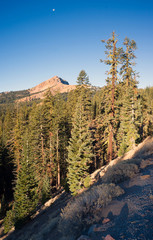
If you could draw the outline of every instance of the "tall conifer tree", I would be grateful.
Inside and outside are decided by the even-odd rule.
[[[118,136],[119,141],[120,145],[119,151],[119,155],[121,155],[128,150],[129,150],[135,146],[135,143],[139,136],[138,132],[139,130],[137,125],[141,125],[136,121],[139,120],[140,108],[139,104],[137,87],[136,74],[134,70],[133,71],[133,66],[135,66],[135,61],[134,61],[136,57],[134,53],[136,49],[136,44],[134,40],[130,40],[130,39],[126,37],[123,43],[126,49],[122,49],[121,58],[120,56],[122,67],[121,65],[120,73],[122,77],[122,89],[121,87],[122,95],[122,100],[121,98],[122,103],[120,106],[120,126]]]
[[[68,151],[68,174],[67,174],[69,186],[70,186],[70,190],[74,195],[78,193],[78,191],[84,187],[84,183],[85,179],[89,176],[89,164],[90,164],[93,157],[92,148],[92,141],[91,136],[89,130],[89,124],[86,118],[86,117],[83,104],[81,97],[80,97],[78,102],[77,105],[73,120],[73,127],[69,144]]]
[[[122,48],[121,56],[121,61],[122,67],[121,65],[120,73],[122,77],[122,80],[124,84],[127,88],[131,86],[134,88],[135,88],[138,82],[136,80],[136,74],[134,70],[133,71],[133,66],[135,66],[135,61],[134,61],[136,57],[134,53],[134,52],[137,48],[136,43],[134,40],[130,40],[130,39],[126,37],[124,40],[123,44],[126,48],[125,52]]]
[[[21,162],[21,167],[20,167],[15,188],[14,197],[14,208],[15,224],[17,227],[25,221],[35,210],[38,203],[38,195],[37,197],[38,187],[37,182],[35,176],[35,172],[33,163],[31,159],[30,160],[29,143],[27,137],[25,137],[25,141],[23,150],[23,154],[22,156],[23,158]]]
[[[103,62],[107,65],[110,66],[108,73],[107,71],[108,77],[106,81],[107,81],[108,96],[107,103],[107,110],[109,117],[108,122],[108,130],[109,134],[108,139],[108,158],[110,162],[113,159],[114,155],[114,139],[115,126],[114,128],[115,122],[115,105],[116,93],[117,73],[117,67],[119,63],[120,49],[116,47],[116,45],[118,41],[116,37],[115,32],[112,32],[112,37],[107,40],[108,41],[102,40],[102,42],[107,44],[105,46],[107,50],[105,52],[107,59],[103,61],[102,59],[101,62]]]
[[[81,70],[77,79],[77,84],[80,85],[89,85],[90,84],[89,81],[89,77],[88,77],[86,72],[83,70]]]
[[[34,103],[29,119],[30,120],[29,124],[30,134],[29,133],[30,149],[30,155],[34,162],[35,168],[36,177],[38,182],[38,195],[39,199],[43,202],[44,201],[48,198],[50,192],[50,188],[49,177],[47,171],[47,151],[46,146],[47,142],[46,138],[47,134],[46,133],[47,129],[46,125],[46,121],[43,110],[43,106],[38,105],[37,107]]]

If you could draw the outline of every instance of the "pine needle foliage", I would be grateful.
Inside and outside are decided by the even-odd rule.
[[[134,61],[136,57],[134,53],[134,52],[137,48],[136,43],[134,40],[130,40],[130,39],[126,37],[124,40],[123,44],[126,48],[125,52],[122,47],[122,50],[120,56],[120,63],[122,64],[120,69],[120,73],[122,77],[122,81],[126,84],[127,88],[129,86],[137,87],[136,86],[138,82],[136,80],[136,75],[137,75],[135,71],[133,70],[133,66],[135,66],[135,61]]]
[[[28,146],[24,146],[23,154],[23,158],[21,163],[21,167],[19,171],[15,189],[14,198],[14,206],[15,222],[15,226],[18,227],[24,223],[24,222],[35,210],[38,203],[37,188],[37,183],[35,178],[34,173],[33,165],[29,158],[29,153]],[[28,144],[28,143],[29,142],[25,143]]]
[[[108,77],[106,81],[107,83],[107,88],[106,90],[108,91],[107,98],[107,103],[106,110],[104,110],[108,112],[108,126],[107,128],[109,132],[107,143],[108,143],[108,158],[110,162],[113,159],[115,151],[114,146],[115,146],[114,142],[115,138],[114,136],[115,132],[115,114],[116,94],[116,89],[117,79],[118,81],[117,72],[118,74],[117,68],[119,64],[120,60],[121,48],[117,48],[117,44],[118,40],[116,35],[115,32],[112,32],[112,37],[107,40],[102,40],[103,43],[105,43],[106,51],[105,50],[106,58],[106,59],[100,61],[103,62],[109,66],[109,70],[107,73]]]
[[[71,191],[73,195],[76,195],[80,189],[81,190],[84,186],[84,180],[86,185],[87,184],[86,180],[89,174],[89,164],[90,164],[93,157],[92,148],[92,142],[91,135],[89,129],[88,121],[86,119],[86,115],[84,109],[83,103],[81,98],[80,98],[77,104],[76,109],[73,120],[73,127],[69,144],[68,151],[68,174],[67,174],[70,191]]]
[[[77,79],[77,84],[80,85],[90,85],[89,81],[89,77],[88,77],[86,72],[83,70],[81,70]]]
[[[137,89],[136,73],[134,69],[133,70],[133,66],[135,66],[135,61],[134,61],[136,57],[134,53],[136,49],[136,44],[134,40],[130,40],[127,36],[124,40],[123,45],[124,45],[126,49],[125,52],[123,48],[120,57],[121,64],[120,73],[122,77],[122,84],[120,83],[122,85],[121,89],[122,93],[121,101],[122,103],[120,106],[120,126],[118,132],[118,137],[120,146],[119,149],[118,155],[120,156],[126,152],[134,147],[135,147],[136,142],[139,138],[139,129],[141,128],[142,122],[142,117],[141,119],[142,111],[142,106],[141,106]]]

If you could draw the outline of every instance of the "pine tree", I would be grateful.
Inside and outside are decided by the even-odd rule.
[[[81,96],[84,107],[84,111],[86,115],[87,119],[87,120],[91,120],[92,118],[92,111],[91,96],[92,94],[90,86],[91,85],[89,81],[89,78],[84,70],[82,70],[79,75],[77,79],[78,87],[77,85],[76,91],[78,94],[78,99]]]
[[[109,128],[108,130],[109,122],[109,116],[108,109],[111,109],[107,107],[109,102],[108,99],[108,91],[107,86],[105,86],[99,91],[95,94],[96,108],[97,106],[96,113],[96,117],[92,122],[91,126],[93,137],[94,143],[95,165],[95,169],[98,168],[102,167],[108,160],[107,152],[108,150],[108,146]]]
[[[70,135],[70,130],[71,128],[69,123],[70,121],[67,109],[67,106],[65,102],[60,94],[57,94],[55,97],[55,101],[53,115],[52,128],[54,144],[54,150],[55,154],[54,155],[56,170],[56,184],[58,189],[59,187],[60,189],[61,185],[65,185],[66,181],[65,182],[66,177],[67,161],[66,163],[67,155],[67,150],[68,142]]]
[[[120,56],[122,67],[121,65],[120,71],[120,75],[121,73],[123,83],[127,86],[126,87],[132,86],[133,88],[136,87],[137,83],[138,83],[135,78],[136,78],[136,74],[134,70],[133,71],[133,66],[135,66],[135,61],[134,61],[136,57],[134,53],[134,52],[137,48],[136,43],[134,40],[130,40],[130,39],[126,37],[124,40],[123,44],[126,48],[125,52],[123,49],[123,48]]]
[[[132,110],[133,110],[132,106],[134,106],[133,98],[131,97],[132,91],[131,92],[128,86],[128,91],[126,95],[122,101],[122,105],[120,121],[120,126],[118,134],[118,138],[120,138],[119,142],[120,144],[119,152],[119,156],[124,154],[127,151],[135,147],[135,143],[139,136],[138,131],[136,127],[135,115],[134,115]]]
[[[41,133],[41,140],[43,144],[42,146],[44,149],[45,156],[44,154],[45,159],[43,168],[44,168],[43,172],[44,172],[46,177],[44,180],[44,197],[46,194],[46,199],[49,195],[49,193],[51,190],[55,175],[55,167],[54,152],[54,148],[53,133],[52,124],[54,116],[53,116],[55,100],[49,89],[45,95],[45,97],[42,104],[41,113],[42,117],[41,125],[43,129],[43,133]]]
[[[37,179],[38,185],[38,197],[41,202],[44,202],[48,197],[50,193],[50,183],[47,165],[47,163],[49,160],[47,153],[47,137],[49,133],[49,130],[47,133],[46,119],[44,115],[43,106],[44,105],[36,105],[34,104],[31,111],[29,119],[29,131],[30,153],[31,159],[33,159],[35,167],[35,174]]]
[[[89,81],[89,77],[88,77],[86,72],[83,70],[81,70],[77,79],[77,84],[80,85],[90,85]]]
[[[143,126],[143,131],[140,132],[143,132],[143,138],[147,137],[148,136],[152,136],[153,134],[153,87],[148,87],[145,89],[140,91],[139,89],[139,91],[141,98],[140,98],[142,101],[142,110],[143,124],[142,122]]]
[[[15,120],[14,114],[15,116],[14,111],[14,106],[12,105],[10,106],[8,106],[5,111],[2,121],[3,123],[2,127],[3,127],[2,131],[3,133],[2,137],[4,145],[8,145],[10,140],[12,136],[12,132],[14,125],[14,118]]]
[[[117,73],[117,67],[119,63],[119,59],[121,51],[121,49],[117,48],[116,45],[118,41],[116,37],[115,32],[113,32],[112,35],[112,37],[107,40],[108,41],[102,40],[102,42],[107,44],[105,46],[107,50],[108,51],[105,51],[107,58],[106,60],[102,60],[100,61],[105,63],[105,64],[110,66],[110,68],[108,72],[107,71],[108,77],[106,81],[107,81],[107,90],[108,92],[107,97],[108,95],[106,110],[105,108],[105,113],[107,110],[108,116],[108,123],[107,132],[109,133],[107,143],[108,141],[108,158],[110,162],[113,159],[115,151],[114,152],[115,140],[114,134],[115,136],[115,107],[116,93]]]
[[[37,193],[38,187],[37,182],[35,178],[35,172],[33,163],[31,158],[30,160],[29,143],[29,142],[27,138],[26,136],[23,151],[23,158],[21,162],[21,167],[20,167],[16,183],[14,195],[14,205],[15,225],[16,227],[20,226],[35,210],[38,203],[38,198]]]
[[[140,120],[140,115],[143,114],[139,111],[141,110],[140,102],[138,98],[137,83],[136,78],[136,74],[132,66],[136,65],[135,64],[134,60],[136,57],[134,53],[134,50],[136,50],[136,44],[134,40],[130,40],[126,37],[123,44],[124,44],[126,48],[125,52],[122,48],[121,58],[120,56],[122,67],[121,65],[120,73],[122,77],[122,83],[120,84],[121,88],[120,89],[122,92],[122,97],[121,99],[122,103],[120,106],[120,126],[118,134],[118,140],[120,145],[119,150],[119,155],[121,155],[135,146],[136,141],[139,137],[139,128],[141,128],[140,124],[141,118]]]
[[[89,126],[85,115],[83,103],[80,98],[77,104],[75,114],[73,120],[73,127],[69,144],[68,151],[68,174],[67,174],[70,190],[75,196],[79,191],[79,190],[83,188],[85,179],[87,179],[89,175],[89,164],[90,164],[93,157],[92,148],[92,141],[91,136],[89,130]]]
[[[21,160],[22,156],[21,156],[23,149],[23,141],[24,141],[23,137],[27,127],[28,123],[28,119],[29,115],[28,110],[26,105],[21,105],[18,103],[17,102],[16,109],[16,115],[14,121],[14,127],[12,131],[11,147],[14,155],[14,162],[16,169],[16,175],[18,174],[20,167]]]
[[[50,92],[48,92],[43,102],[41,112],[43,120],[43,127],[45,130],[43,136],[45,145],[44,145],[46,164],[45,164],[49,178],[50,182],[50,188],[54,187],[59,188],[60,188],[62,184],[64,186],[66,182],[66,177],[67,161],[66,163],[67,155],[67,150],[68,142],[70,135],[70,130],[71,128],[70,123],[69,114],[67,110],[67,105],[65,101],[64,102],[63,97],[61,94],[57,94],[53,97]]]
[[[10,116],[13,116],[14,112],[14,108],[7,108],[7,111],[6,109],[0,110],[3,112],[0,112],[0,214],[4,215],[7,209],[8,203],[8,202],[12,200],[13,193],[12,184],[13,179],[14,181],[14,176],[13,172],[14,168],[13,161],[13,156],[10,150],[10,141],[13,125],[12,127],[13,117],[11,122]],[[8,123],[8,126],[5,124]],[[7,114],[5,117],[5,113]],[[6,123],[5,121],[6,119]],[[10,126],[10,130],[9,128]]]
[[[78,85],[75,90],[72,90],[72,91],[68,93],[68,98],[66,103],[68,112],[67,113],[70,119],[71,118],[72,118],[74,114],[76,106],[77,103],[80,96],[82,96],[83,99],[84,97],[85,105],[86,112],[87,114],[90,119],[93,118],[92,107],[91,98],[92,100],[92,91],[89,85]]]

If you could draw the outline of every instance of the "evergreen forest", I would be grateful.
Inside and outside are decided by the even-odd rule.
[[[138,74],[135,70],[136,50],[137,47],[135,41],[126,37],[123,42],[122,46],[118,46],[118,40],[116,34],[113,32],[110,38],[102,41],[106,49],[105,54],[105,58],[100,60],[102,64],[106,64],[108,71],[105,86],[101,88],[91,87],[89,75],[82,69],[78,75],[76,89],[66,94],[57,94],[54,96],[48,91],[42,101],[21,103],[15,102],[4,102],[0,106],[0,217],[4,218],[5,232],[9,231],[13,225],[17,228],[30,219],[37,209],[40,206],[62,188],[72,193],[72,195],[77,195],[82,189],[90,187],[90,174],[99,168],[132,149],[139,143],[148,136],[153,134],[153,87],[148,87],[144,89],[138,89]]]

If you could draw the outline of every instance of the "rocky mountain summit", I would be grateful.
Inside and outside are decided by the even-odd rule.
[[[53,95],[57,94],[58,93],[62,93],[69,92],[74,89],[75,89],[75,85],[69,85],[69,83],[61,78],[57,76],[55,76],[43,82],[32,88],[28,89],[29,93],[29,96],[23,98],[18,101],[28,101],[36,99],[43,99],[45,94],[49,89]]]

